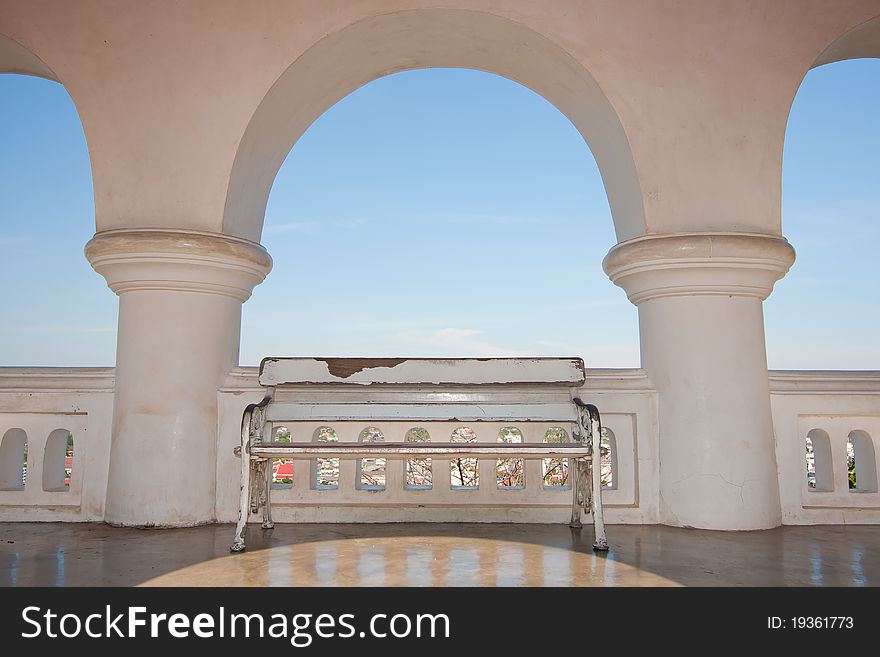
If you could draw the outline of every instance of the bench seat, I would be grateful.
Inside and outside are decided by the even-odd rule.
[[[580,443],[497,443],[491,444],[441,442],[423,443],[401,442],[363,443],[343,443],[312,443],[308,444],[268,443],[251,447],[250,453],[252,459],[278,458],[307,460],[315,458],[380,458],[403,460],[414,458],[474,458],[495,459],[518,458],[578,458],[591,459],[591,447]],[[240,456],[240,447],[235,449],[236,456]]]

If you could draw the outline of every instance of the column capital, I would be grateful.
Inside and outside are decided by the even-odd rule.
[[[94,269],[106,279],[110,288],[117,294],[135,290],[163,290],[195,292],[228,296],[243,302],[249,298],[254,287],[264,280],[272,266],[271,258],[263,246],[255,242],[222,234],[196,231],[139,228],[110,230],[97,233],[85,246],[85,254]]]
[[[603,261],[604,270],[611,280],[626,291],[629,299],[636,305],[654,298],[700,295],[751,297],[763,300],[769,295],[775,282],[783,277],[794,262],[796,252],[784,237],[750,233],[688,233],[683,234],[649,235],[621,242],[611,249]]]

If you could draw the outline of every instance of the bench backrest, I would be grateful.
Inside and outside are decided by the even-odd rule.
[[[580,358],[407,359],[304,358],[266,358],[261,364],[260,383],[273,389],[273,401],[266,410],[266,420],[272,422],[345,421],[368,420],[442,422],[576,422],[578,413],[571,399],[585,382],[584,364]]]
[[[392,359],[382,358],[266,358],[261,362],[259,380],[262,386],[303,385],[388,385],[399,386],[468,385],[499,385],[516,384],[579,387],[585,382],[585,369],[583,359],[575,358],[454,358],[446,359],[407,358]]]

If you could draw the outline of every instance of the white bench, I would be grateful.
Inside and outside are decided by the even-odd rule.
[[[273,458],[297,460],[382,458],[388,460],[433,459],[569,459],[573,493],[570,527],[580,528],[582,511],[591,514],[595,533],[594,550],[608,551],[602,511],[600,467],[593,467],[593,456],[601,434],[600,416],[595,406],[583,402],[579,392],[585,381],[584,362],[579,358],[398,359],[313,358],[265,358],[260,365],[259,383],[268,389],[263,401],[246,407],[241,424],[241,446],[234,449],[237,456],[245,455],[241,465],[240,511],[231,552],[245,551],[245,533],[249,514],[263,512],[262,528],[273,528],[270,500]],[[330,422],[462,422],[552,423],[570,427],[571,443],[360,442],[281,443],[272,441],[274,426],[313,421]]]

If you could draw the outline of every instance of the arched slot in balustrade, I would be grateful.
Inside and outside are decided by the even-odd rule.
[[[277,458],[272,459],[272,489],[288,489],[293,487],[293,459]],[[274,428],[273,438],[273,442],[278,443],[292,443],[292,434],[288,428],[282,426]]]
[[[384,490],[386,481],[386,458],[364,458],[359,460],[358,465],[357,480],[357,488],[360,490]],[[374,442],[384,442],[384,435],[377,427],[366,427],[361,432],[359,436],[359,442],[365,443]]]
[[[26,432],[20,428],[12,428],[6,431],[0,444],[0,490],[23,490],[26,482],[27,466],[27,455],[28,445]]]
[[[872,437],[865,430],[852,430],[848,436],[847,445],[849,489],[854,492],[877,492],[878,488],[876,458]]]
[[[503,490],[520,490],[525,488],[524,459],[520,458],[506,458],[497,460],[496,469],[496,478],[497,488]],[[504,427],[499,431],[498,442],[511,443],[523,443],[523,438],[522,433],[517,427]]]
[[[339,458],[318,458],[310,460],[310,471],[311,488],[315,490],[334,490],[339,488]],[[322,426],[315,430],[312,437],[312,442],[338,442],[338,437],[335,430],[328,426]]]
[[[822,492],[832,491],[834,487],[833,482],[833,470],[830,437],[826,431],[816,428],[808,432],[805,443],[807,487],[809,491]]]
[[[69,490],[72,464],[74,441],[71,432],[66,429],[55,429],[48,436],[44,452],[43,462],[42,487],[44,491],[53,492],[63,492]]]
[[[602,489],[613,490],[617,488],[618,464],[616,436],[613,431],[607,427],[602,427],[600,441],[601,463],[600,467]]]
[[[450,460],[450,485],[453,490],[475,490],[479,488],[479,460],[472,458],[456,458]],[[458,427],[452,433],[450,442],[469,443],[477,442],[476,431],[468,427]]]
[[[404,487],[408,490],[432,490],[433,482],[432,459],[428,458],[417,458],[405,460],[405,480]],[[415,427],[408,430],[405,435],[405,442],[430,442],[430,437],[429,433],[426,429],[419,427]]]
[[[561,490],[570,489],[569,470],[569,459],[565,458],[557,458],[543,458],[543,488],[549,490]],[[546,430],[543,441],[546,443],[565,443],[569,442],[569,436],[565,429],[558,427],[553,427]]]

